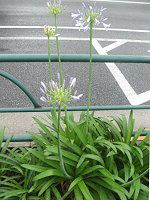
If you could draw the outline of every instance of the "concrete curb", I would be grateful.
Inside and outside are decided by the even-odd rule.
[[[38,131],[38,127],[37,126],[32,118],[34,116],[46,117],[46,113],[1,113],[0,116],[0,130],[2,127],[6,127],[6,133],[9,134],[23,134],[27,132],[28,131],[36,132]],[[150,110],[135,110],[134,113],[135,122],[135,126],[134,129],[137,130],[140,126],[144,126],[147,129],[149,129],[150,125]],[[96,111],[95,114],[95,116],[114,116],[112,115],[118,116],[122,114],[126,115],[128,117],[130,111]],[[75,119],[78,120],[80,113],[81,112],[74,112],[75,114]]]

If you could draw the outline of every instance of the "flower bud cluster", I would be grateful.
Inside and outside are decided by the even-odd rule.
[[[47,5],[49,9],[49,13],[53,15],[57,15],[62,13],[62,11],[61,0],[52,0],[49,2],[47,2]]]
[[[68,103],[73,102],[73,100],[79,100],[83,95],[84,94],[77,95],[77,91],[74,92],[74,88],[76,83],[76,78],[71,78],[70,81],[70,83],[68,87],[65,87],[65,80],[61,86],[60,81],[58,83],[53,81],[53,80],[50,81],[48,86],[46,86],[42,81],[41,84],[41,88],[40,88],[43,94],[43,95],[40,99],[43,101],[48,103],[52,105],[61,105],[61,107],[66,107]],[[74,93],[73,95],[71,94]]]
[[[47,35],[49,37],[54,37],[55,35],[55,28],[53,28],[49,26],[44,25],[46,26],[44,26],[44,31],[45,35]]]

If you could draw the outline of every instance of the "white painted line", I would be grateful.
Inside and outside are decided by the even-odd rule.
[[[108,52],[114,49],[115,48],[116,48],[126,43],[126,41],[118,41],[116,42],[115,42],[103,48],[104,50],[104,51]]]
[[[148,53],[150,53],[150,50],[148,50]]]
[[[134,90],[128,82],[124,76],[118,68],[115,63],[105,63],[111,73],[115,79],[122,90],[126,97],[132,106],[133,105],[139,105],[146,102],[150,100],[150,91],[148,91],[139,95],[136,94]],[[97,51],[99,55],[108,55],[106,51],[104,50],[96,39],[93,39],[93,45],[96,50]]]
[[[148,91],[147,91],[138,95],[138,98],[143,100],[145,102],[150,100],[150,90]]]
[[[140,40],[124,39],[117,39],[101,38],[92,38],[95,39],[99,41],[103,41],[116,42],[120,41],[121,42],[138,43],[150,43],[150,40]],[[0,40],[13,40],[11,41],[16,40],[47,40],[47,37],[0,37]],[[59,40],[74,41],[89,41],[89,38],[72,37],[59,37]],[[51,40],[55,40],[55,38],[51,38]]]
[[[90,0],[92,1],[105,2],[115,3],[119,3],[132,4],[139,4],[146,5],[150,5],[150,3],[146,2],[140,2],[134,1],[130,1],[116,0]]]
[[[0,26],[0,29],[42,29],[45,27],[43,26]],[[129,32],[144,33],[150,33],[150,30],[133,29],[127,29],[113,28],[109,28],[109,31],[125,32]],[[58,29],[62,29],[63,31],[63,29],[66,30],[64,29],[69,30],[79,30],[79,28],[77,27],[61,26],[59,26]],[[93,28],[93,30],[102,31],[107,31],[103,28]],[[53,26],[52,26],[53,28],[55,27]]]
[[[150,40],[140,40],[126,39],[117,39],[103,38],[93,38],[96,39],[99,41],[111,41],[109,42],[113,41],[111,42],[117,41],[115,42],[119,41],[133,43],[150,43]]]

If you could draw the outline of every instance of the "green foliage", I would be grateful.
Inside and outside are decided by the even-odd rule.
[[[86,124],[86,113],[81,113],[79,122],[75,121],[72,113],[67,113],[67,116],[61,116],[61,133],[60,137],[63,161],[67,172],[71,178],[66,177],[61,168],[58,155],[57,124],[58,119],[56,114],[48,115],[48,119],[40,119],[34,118],[35,122],[39,125],[40,129],[39,134],[31,133],[34,141],[33,147],[27,148],[8,148],[11,137],[2,145],[5,129],[0,130],[0,199],[5,200],[55,200],[67,199],[74,200],[143,200],[148,200],[148,183],[149,153],[149,138],[148,134],[141,143],[137,142],[138,137],[144,129],[140,127],[133,137],[134,122],[132,110],[128,121],[125,116],[118,117],[104,118],[94,117],[93,113],[89,117],[89,122],[88,135],[85,130]]]

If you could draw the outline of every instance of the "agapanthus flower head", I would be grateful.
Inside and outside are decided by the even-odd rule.
[[[55,35],[55,31],[56,33],[55,28],[53,28],[49,26],[44,25],[46,26],[44,26],[44,31],[45,35],[47,35],[49,37],[54,37]]]
[[[107,31],[110,26],[110,24],[106,24],[107,17],[106,19],[103,15],[103,12],[107,9],[103,7],[98,8],[96,5],[96,1],[93,6],[91,4],[87,4],[83,3],[82,4],[83,7],[81,12],[79,9],[77,13],[72,13],[71,15],[74,21],[75,19],[76,23],[76,26],[80,28],[78,29],[81,30],[81,29],[85,31],[88,31],[86,30],[90,29],[90,25],[91,23],[97,25],[95,26],[102,24]]]
[[[43,95],[40,99],[43,101],[48,103],[52,105],[61,105],[62,107],[66,107],[68,103],[73,102],[75,100],[80,100],[80,98],[84,95],[82,94],[77,95],[77,91],[74,90],[76,83],[76,78],[70,78],[70,82],[68,86],[65,85],[65,80],[64,80],[62,85],[60,84],[59,75],[58,76],[58,82],[54,82],[52,79],[49,83],[47,87],[42,81],[41,84],[41,88],[40,88],[43,94]]]
[[[55,15],[59,14],[63,11],[62,10],[61,0],[50,0],[50,2],[47,2],[47,5],[49,9],[49,13]]]

